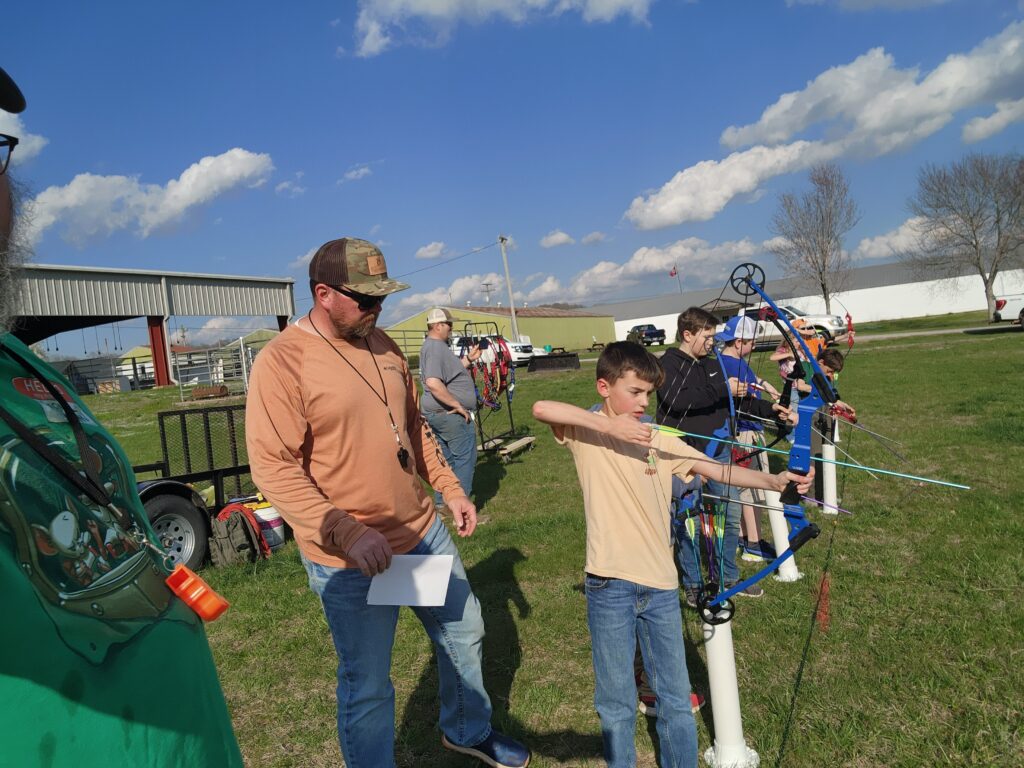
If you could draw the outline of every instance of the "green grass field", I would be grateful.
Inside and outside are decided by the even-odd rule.
[[[812,513],[823,535],[800,551],[797,561],[806,578],[790,585],[766,579],[764,599],[738,601],[733,631],[746,738],[766,767],[1023,765],[1024,615],[1021,598],[1024,423],[1016,390],[1024,365],[1019,334],[911,338],[856,347],[838,386],[867,426],[903,441],[907,472],[970,484],[971,492],[937,489],[840,470],[841,503],[853,517],[828,518]],[[592,680],[582,583],[584,532],[581,498],[569,454],[528,416],[532,401],[549,397],[587,406],[595,401],[592,364],[573,374],[521,374],[514,404],[515,420],[538,436],[535,448],[507,466],[484,458],[477,469],[476,492],[484,524],[459,546],[486,615],[485,676],[496,709],[496,726],[529,742],[536,766],[600,766],[600,726],[592,705]],[[203,572],[233,605],[208,631],[247,766],[340,766],[335,729],[335,654],[320,607],[309,589],[293,542],[266,562]],[[477,763],[443,750],[436,727],[436,672],[425,636],[412,614],[403,610],[394,651],[399,766],[469,766]],[[161,395],[143,393],[146,412],[135,417],[124,394],[102,416],[125,441],[134,462],[147,460],[146,428]],[[805,643],[814,622],[815,591],[827,559],[831,583],[831,620],[828,632],[813,632],[799,689],[794,686]],[[708,692],[699,620],[687,611],[685,625],[690,674],[697,690]],[[865,463],[899,470],[899,462],[862,434],[844,435],[843,448]],[[637,716],[639,765],[656,766],[653,724]],[[697,717],[702,751],[713,742],[712,701]],[[775,368],[765,361],[762,376]]]

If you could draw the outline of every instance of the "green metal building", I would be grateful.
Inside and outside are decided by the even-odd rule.
[[[520,336],[527,336],[535,347],[559,347],[569,350],[585,349],[597,342],[606,344],[615,341],[614,316],[583,309],[563,309],[544,307],[525,307],[516,309],[517,324]],[[453,333],[457,335],[485,335],[497,332],[507,338],[512,339],[510,312],[507,307],[483,306],[446,307],[456,319]],[[407,354],[418,354],[427,329],[426,320],[428,308],[385,329]]]

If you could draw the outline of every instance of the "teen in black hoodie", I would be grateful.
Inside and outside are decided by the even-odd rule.
[[[717,317],[700,308],[692,307],[680,314],[677,322],[680,348],[667,350],[660,359],[666,378],[657,393],[656,422],[685,431],[734,441],[736,417],[733,391],[717,357],[708,356],[713,346]],[[722,570],[726,587],[739,581],[736,553],[739,539],[741,509],[738,487],[709,480],[706,487],[709,494],[732,499],[727,506]],[[680,536],[677,542],[677,555],[683,574],[683,584],[690,603],[701,580],[689,537]],[[766,419],[789,418],[791,412],[767,401],[751,398],[743,398],[743,413]],[[686,437],[687,442],[717,461],[731,463],[730,446],[708,438]],[[758,598],[764,593],[758,584],[740,594]],[[685,533],[685,526],[679,526],[679,530]]]

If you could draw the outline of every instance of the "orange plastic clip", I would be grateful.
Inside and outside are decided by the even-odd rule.
[[[220,617],[229,607],[229,602],[212,589],[205,581],[190,569],[182,564],[178,564],[165,581],[171,590],[201,617],[204,621],[211,622]]]

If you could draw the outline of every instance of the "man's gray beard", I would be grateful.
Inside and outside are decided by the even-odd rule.
[[[358,339],[365,339],[372,333],[376,326],[377,315],[370,315],[352,324],[341,323],[337,321],[333,322],[336,331],[341,338],[350,341]]]
[[[6,333],[12,329],[15,318],[15,305],[21,286],[21,268],[28,261],[31,251],[24,236],[26,222],[22,217],[21,203],[22,197],[20,185],[13,180],[8,172],[8,179],[13,210],[14,232],[9,238],[0,232],[0,333]]]

